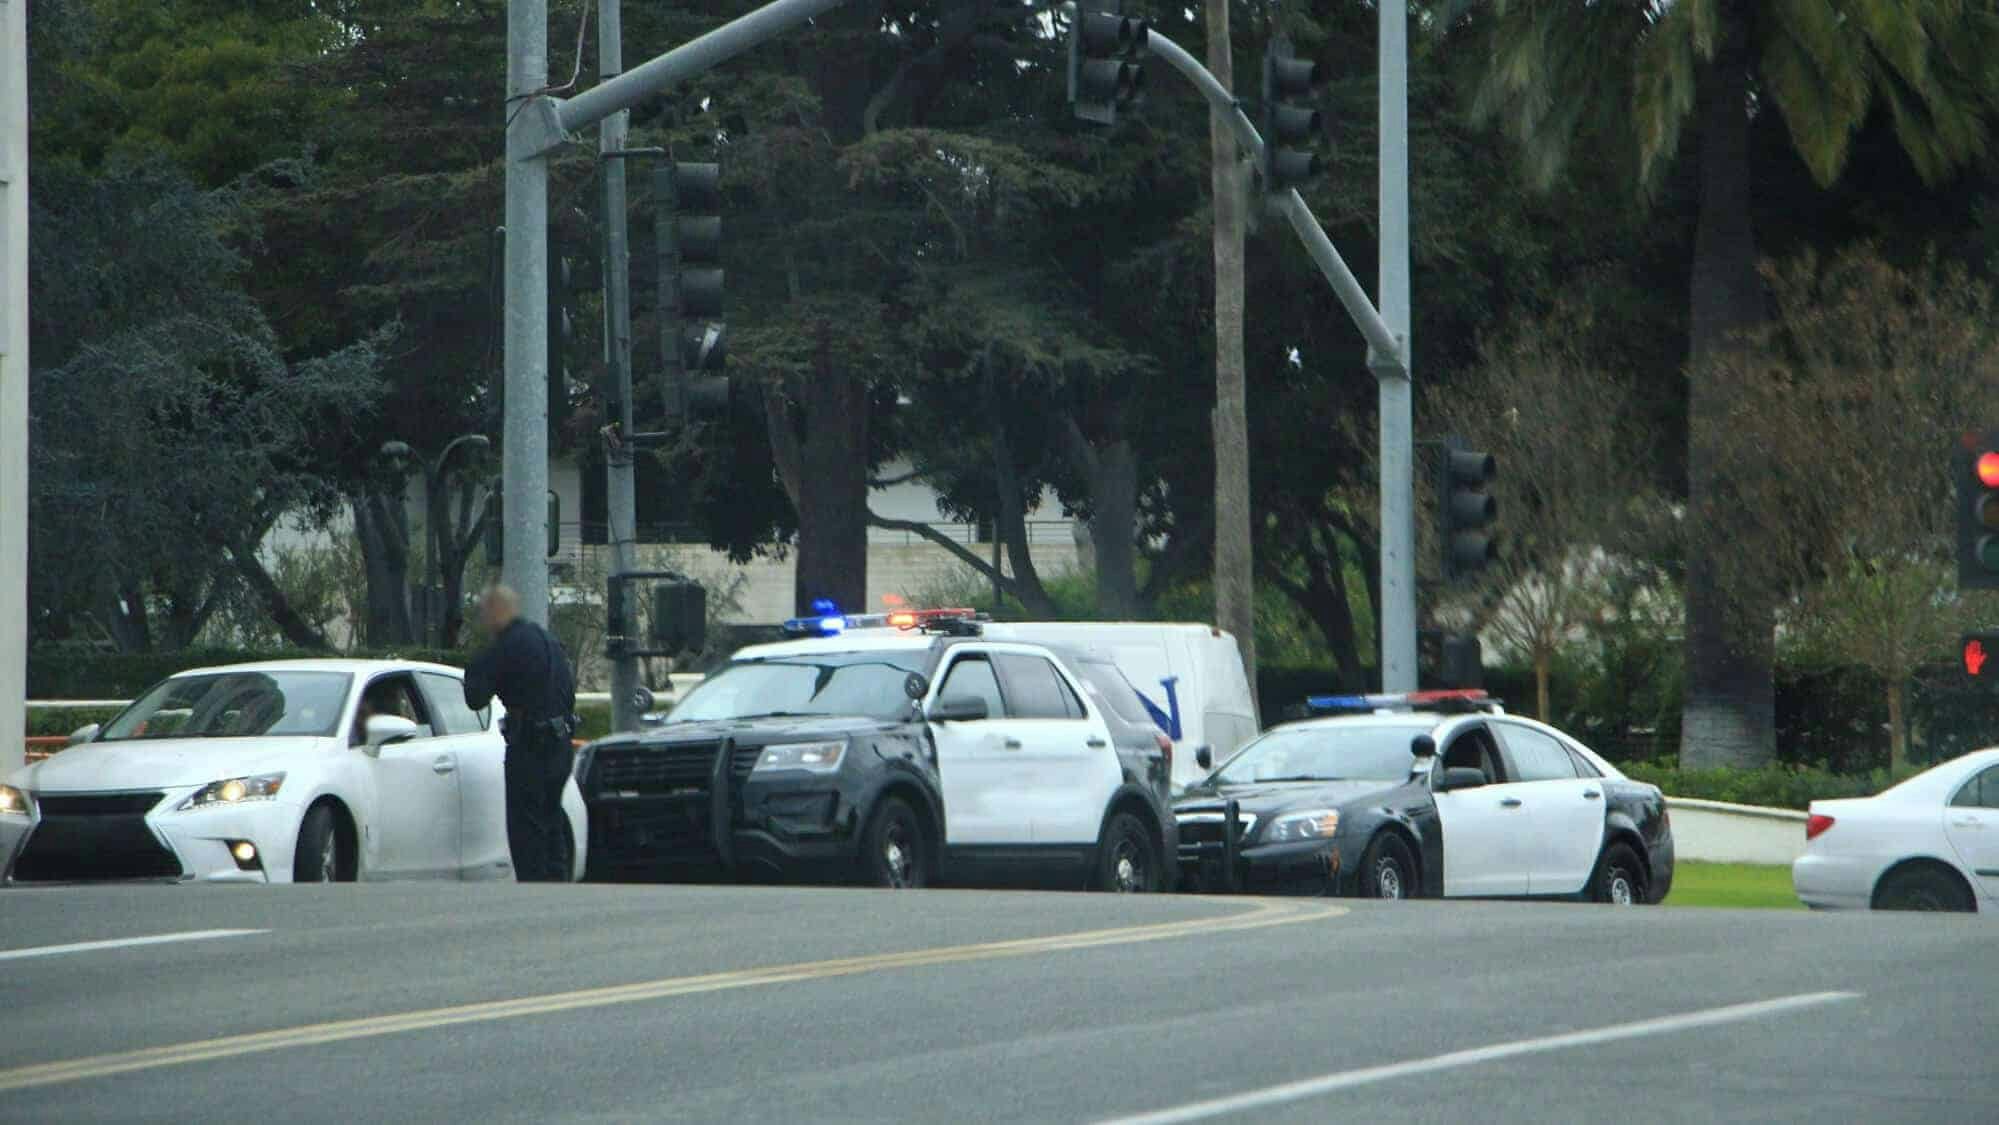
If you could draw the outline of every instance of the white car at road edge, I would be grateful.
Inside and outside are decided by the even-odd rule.
[[[1999,917],[1999,747],[1967,754],[1935,767],[1870,798],[1816,801],[1809,805],[1806,852],[1793,864],[1794,890],[1806,906],[1822,908],[1979,912]]]
[[[15,884],[141,880],[240,883],[414,879],[503,879],[513,877],[507,831],[499,705],[476,713],[465,704],[460,669],[406,661],[296,660],[195,669],[164,680],[78,743],[0,782],[0,882]],[[573,778],[561,798],[571,844],[571,878],[580,878],[586,859],[585,811]]]

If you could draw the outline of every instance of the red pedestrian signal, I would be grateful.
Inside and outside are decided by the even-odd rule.
[[[1960,649],[1960,665],[1967,679],[1975,684],[1999,687],[1999,632],[1987,631],[1963,635]]]
[[[1973,637],[1965,641],[1963,651],[1963,662],[1967,674],[1975,679],[1981,677],[1989,655],[1981,638]]]

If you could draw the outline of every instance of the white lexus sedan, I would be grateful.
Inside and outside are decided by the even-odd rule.
[[[79,732],[80,742],[0,783],[0,880],[14,884],[119,880],[246,883],[410,879],[496,879],[512,877],[497,704],[475,713],[465,703],[459,669],[399,661],[298,660],[185,671],[153,687],[103,727]],[[572,778],[563,791],[573,879],[584,870],[586,838],[584,805]]]
[[[1942,764],[1870,798],[1811,802],[1809,810],[1806,851],[1793,865],[1794,890],[1807,907],[1982,912],[1999,917],[1999,748],[1976,751]]]

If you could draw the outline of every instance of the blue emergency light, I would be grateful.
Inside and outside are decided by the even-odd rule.
[[[1370,711],[1384,709],[1400,709],[1444,705],[1479,705],[1495,703],[1482,689],[1446,689],[1403,693],[1307,696],[1305,703],[1313,711]]]

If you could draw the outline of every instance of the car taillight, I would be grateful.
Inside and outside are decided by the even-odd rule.
[[[1155,738],[1158,746],[1163,755],[1167,774],[1170,779],[1172,771],[1173,753],[1173,743],[1170,737],[1163,732],[1155,731]]]
[[[1835,822],[1833,817],[1813,813],[1809,815],[1806,825],[1806,837],[1808,841],[1814,839],[1832,826]]]

